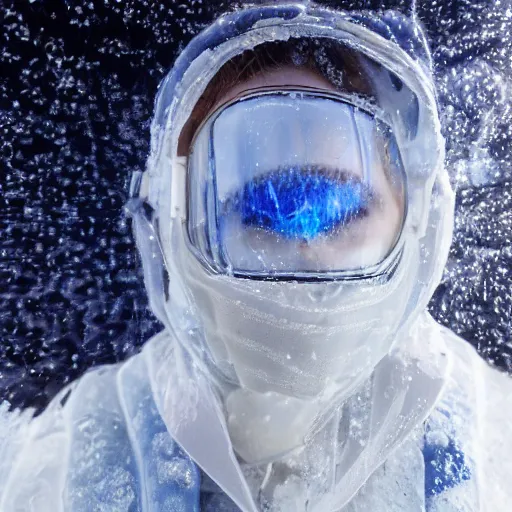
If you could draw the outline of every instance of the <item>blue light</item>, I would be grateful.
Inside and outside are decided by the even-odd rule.
[[[234,205],[245,225],[259,228],[279,234],[288,239],[312,240],[322,234],[327,234],[336,228],[345,226],[354,219],[362,215],[367,205],[367,191],[362,183],[353,179],[348,179],[340,173],[324,172],[318,169],[290,168],[261,176],[247,183],[236,199]]]

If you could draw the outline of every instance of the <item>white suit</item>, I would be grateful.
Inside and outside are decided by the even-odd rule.
[[[507,511],[512,501],[508,481],[512,468],[507,456],[512,446],[512,380],[486,365],[469,345],[435,323],[424,310],[440,278],[451,239],[453,199],[443,164],[443,151],[433,89],[421,30],[393,14],[382,15],[392,35],[377,35],[367,18],[320,10],[306,2],[285,6],[249,9],[224,17],[189,44],[160,88],[152,134],[152,151],[145,174],[134,178],[131,208],[151,305],[167,329],[148,342],[141,353],[123,364],[95,369],[60,393],[42,415],[32,420],[6,413],[0,441],[0,511],[159,511],[228,510],[289,512],[380,511],[434,512]],[[334,38],[383,65],[367,68],[380,87],[376,98],[394,119],[408,178],[408,216],[404,222],[400,260],[387,280],[307,283],[247,280],[207,271],[190,252],[185,235],[185,162],[177,156],[178,136],[193,107],[219,66],[240,52],[264,42],[300,37]],[[415,107],[414,130],[409,130],[395,105]],[[399,44],[405,33],[419,43],[408,53]],[[392,73],[407,85],[391,88]]]
[[[3,411],[0,474],[2,511],[167,511],[221,510],[222,496],[211,491],[192,460],[177,446],[168,432],[176,432],[183,440],[214,459],[219,467],[211,476],[228,483],[242,510],[253,510],[239,474],[240,468],[233,453],[222,416],[218,414],[209,390],[178,355],[180,348],[164,331],[148,342],[142,352],[121,365],[98,368],[61,392],[43,414],[33,420]],[[512,471],[509,454],[512,447],[512,424],[510,420],[511,384],[510,378],[489,367],[467,343],[435,323],[426,315],[417,322],[414,332],[417,341],[446,354],[448,370],[441,396],[426,421],[416,426],[399,445],[386,448],[386,461],[374,469],[374,463],[381,462],[376,451],[366,464],[367,471],[359,473],[356,494],[342,511],[493,511],[507,511],[512,498],[508,478]],[[292,500],[298,496],[282,487],[282,510],[302,510]],[[313,510],[339,510],[321,507]],[[425,479],[432,488],[426,490]]]

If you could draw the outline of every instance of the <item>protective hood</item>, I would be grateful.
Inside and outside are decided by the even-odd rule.
[[[444,154],[427,51],[422,33],[414,21],[390,11],[381,15],[326,10],[308,2],[265,6],[250,6],[221,17],[188,45],[159,89],[152,131],[152,149],[145,174],[134,176],[132,191],[135,234],[143,260],[146,284],[153,310],[176,340],[171,365],[160,364],[153,385],[162,414],[172,435],[192,457],[244,510],[337,510],[344,505],[392,450],[428,415],[442,387],[446,363],[439,355],[442,349],[431,340],[417,340],[421,329],[414,325],[441,277],[451,238],[453,199],[443,164]],[[396,265],[385,274],[364,279],[326,282],[256,281],[210,271],[192,255],[186,229],[186,160],[177,156],[179,134],[201,94],[221,66],[241,52],[266,42],[286,41],[292,38],[325,38],[335,40],[378,64],[367,71],[375,83],[385,84],[376,99],[392,115],[397,104],[415,105],[414,131],[400,124],[398,141],[406,169],[408,211]],[[210,448],[215,444],[226,447],[228,460],[224,460]],[[198,436],[210,439],[207,444],[197,442]],[[391,88],[397,77],[402,86]],[[288,501],[291,494],[299,501]]]

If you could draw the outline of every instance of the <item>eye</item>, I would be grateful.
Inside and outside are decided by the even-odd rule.
[[[242,224],[248,227],[260,229],[277,234],[288,240],[299,240],[309,242],[322,235],[326,235],[343,229],[353,221],[366,215],[370,204],[372,195],[367,186],[356,178],[342,171],[325,169],[316,167],[292,167],[271,172],[257,177],[245,184],[242,190],[235,195],[228,210],[239,214]]]

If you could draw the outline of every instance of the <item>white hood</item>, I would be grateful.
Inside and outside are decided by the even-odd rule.
[[[429,414],[441,389],[446,366],[438,346],[431,347],[428,340],[414,340],[413,326],[440,279],[451,239],[453,199],[443,164],[443,151],[431,78],[425,68],[392,43],[336,13],[318,10],[300,4],[291,6],[300,13],[291,19],[276,17],[258,21],[223,41],[219,35],[237,16],[225,17],[197,37],[182,55],[160,89],[152,131],[152,152],[145,175],[134,189],[154,210],[149,222],[141,206],[135,210],[135,232],[142,256],[151,306],[177,343],[158,367],[154,385],[163,417],[172,435],[193,458],[245,511],[271,506],[271,510],[297,510],[297,504],[286,504],[291,492],[307,510],[336,510],[346,503],[392,449]],[[256,281],[209,273],[195,258],[187,245],[184,218],[186,168],[177,154],[178,136],[197,99],[220,66],[239,52],[265,41],[282,40],[297,36],[333,37],[377,60],[401,77],[423,105],[418,136],[424,143],[424,155],[410,150],[404,164],[416,170],[408,178],[410,212],[404,231],[404,249],[396,270],[386,278],[355,282],[309,283]]]

